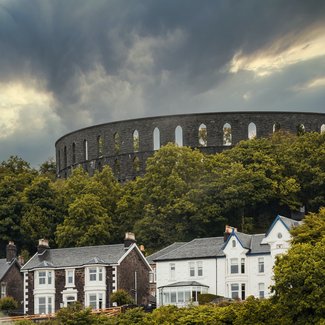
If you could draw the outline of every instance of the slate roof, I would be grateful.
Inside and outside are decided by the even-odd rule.
[[[239,232],[233,232],[225,244],[224,237],[215,237],[195,239],[187,243],[178,246],[177,248],[171,249],[172,245],[168,246],[165,252],[162,250],[158,252],[157,256],[151,255],[151,260],[156,261],[180,260],[183,259],[210,258],[223,257],[225,256],[223,249],[232,236],[236,236],[244,248],[248,249],[248,254],[270,254],[270,246],[267,244],[262,244],[262,240],[268,234],[255,234],[251,235]],[[279,216],[275,219],[274,224],[279,218],[284,223],[289,230],[293,227],[297,226],[302,222],[281,216]]]
[[[222,249],[224,244],[224,237],[211,237],[209,238],[203,238],[195,239],[167,253],[156,258],[155,261],[174,260],[180,259],[203,258],[207,258],[219,256],[224,256]]]
[[[153,264],[155,259],[156,259],[161,256],[168,253],[173,250],[178,248],[187,243],[185,242],[176,242],[172,244],[150,255],[146,257],[147,260],[149,264]]]
[[[174,283],[159,287],[159,288],[166,287],[172,287],[189,286],[200,286],[209,287],[209,286],[202,284],[196,281],[182,281]]]
[[[114,245],[109,245],[93,246],[69,248],[51,249],[46,250],[43,254],[39,255],[36,253],[22,268],[22,270],[27,270],[37,268],[48,267],[48,266],[56,268],[70,267],[74,267],[93,264],[116,264],[127,251],[124,247],[124,244],[116,244]]]
[[[8,263],[6,259],[0,259],[0,281],[7,272],[13,263],[14,262]]]

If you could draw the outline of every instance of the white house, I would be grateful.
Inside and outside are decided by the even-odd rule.
[[[226,227],[225,237],[216,237],[195,239],[176,248],[165,254],[159,254],[154,260],[156,264],[157,298],[158,306],[169,304],[184,306],[191,302],[197,302],[199,293],[210,293],[225,297],[242,300],[251,295],[261,298],[267,297],[271,294],[269,288],[272,283],[273,266],[276,255],[286,252],[290,245],[290,235],[289,230],[293,227],[299,225],[298,221],[281,216],[277,216],[266,234],[258,234],[250,235],[239,232],[234,228]]]

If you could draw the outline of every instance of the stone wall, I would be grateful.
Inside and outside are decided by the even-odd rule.
[[[160,132],[160,145],[162,146],[170,142],[175,142],[175,130],[178,125],[182,128],[183,145],[194,148],[198,148],[207,153],[215,153],[231,147],[223,145],[223,128],[226,123],[231,124],[232,145],[236,145],[239,141],[248,139],[248,127],[250,123],[256,124],[256,137],[265,137],[273,133],[273,128],[276,123],[282,129],[293,133],[297,133],[297,127],[302,124],[307,132],[311,131],[320,132],[321,127],[325,124],[325,114],[319,113],[271,112],[233,112],[229,113],[207,113],[154,117],[114,122],[93,126],[72,132],[61,137],[55,144],[56,148],[57,173],[58,177],[68,177],[73,168],[80,165],[92,175],[96,169],[101,169],[105,164],[111,166],[117,178],[121,181],[126,181],[134,178],[138,175],[143,175],[145,171],[146,160],[154,153],[154,147],[153,134],[156,127]],[[201,124],[205,124],[207,131],[207,146],[200,146],[199,141],[198,131]],[[139,149],[135,151],[133,145],[133,134],[136,129],[139,135]],[[119,151],[116,151],[115,140],[115,134],[119,135],[120,142]],[[87,140],[88,156],[86,158],[84,144]],[[102,153],[99,149],[99,138],[101,136]]]
[[[128,291],[133,298],[137,297],[136,302],[138,304],[148,304],[149,286],[149,270],[146,266],[139,254],[134,248],[125,258],[117,268],[117,289],[123,289]]]

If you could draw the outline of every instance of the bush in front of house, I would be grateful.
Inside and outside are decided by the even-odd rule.
[[[8,311],[17,309],[18,307],[18,302],[13,298],[9,296],[8,297],[4,297],[0,299],[0,310],[4,311]]]
[[[110,296],[110,300],[113,304],[115,302],[119,306],[130,304],[133,304],[134,302],[134,301],[130,294],[126,291],[122,289],[119,289],[111,294]]]

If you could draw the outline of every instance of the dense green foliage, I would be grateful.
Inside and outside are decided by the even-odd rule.
[[[110,301],[117,304],[117,306],[120,306],[134,303],[134,301],[130,294],[124,290],[122,289],[118,289],[110,295]]]
[[[3,311],[7,311],[14,310],[18,308],[18,302],[12,297],[8,296],[0,299],[0,310]]]
[[[35,251],[38,239],[43,237],[49,239],[51,247],[79,246],[121,242],[126,231],[134,231],[138,242],[145,245],[148,254],[175,241],[186,241],[198,237],[222,235],[226,223],[246,232],[263,232],[278,213],[287,216],[304,206],[307,212],[317,212],[325,203],[325,134],[308,133],[298,136],[277,132],[267,139],[254,139],[241,142],[235,147],[220,154],[206,155],[197,150],[168,144],[155,153],[148,161],[145,175],[123,185],[116,181],[110,168],[106,166],[91,178],[80,168],[74,169],[72,176],[66,180],[54,178],[55,170],[53,161],[49,160],[41,165],[38,171],[30,167],[28,163],[17,157],[12,157],[0,164],[0,251],[4,252],[8,240],[14,240],[19,250],[32,255]]]

